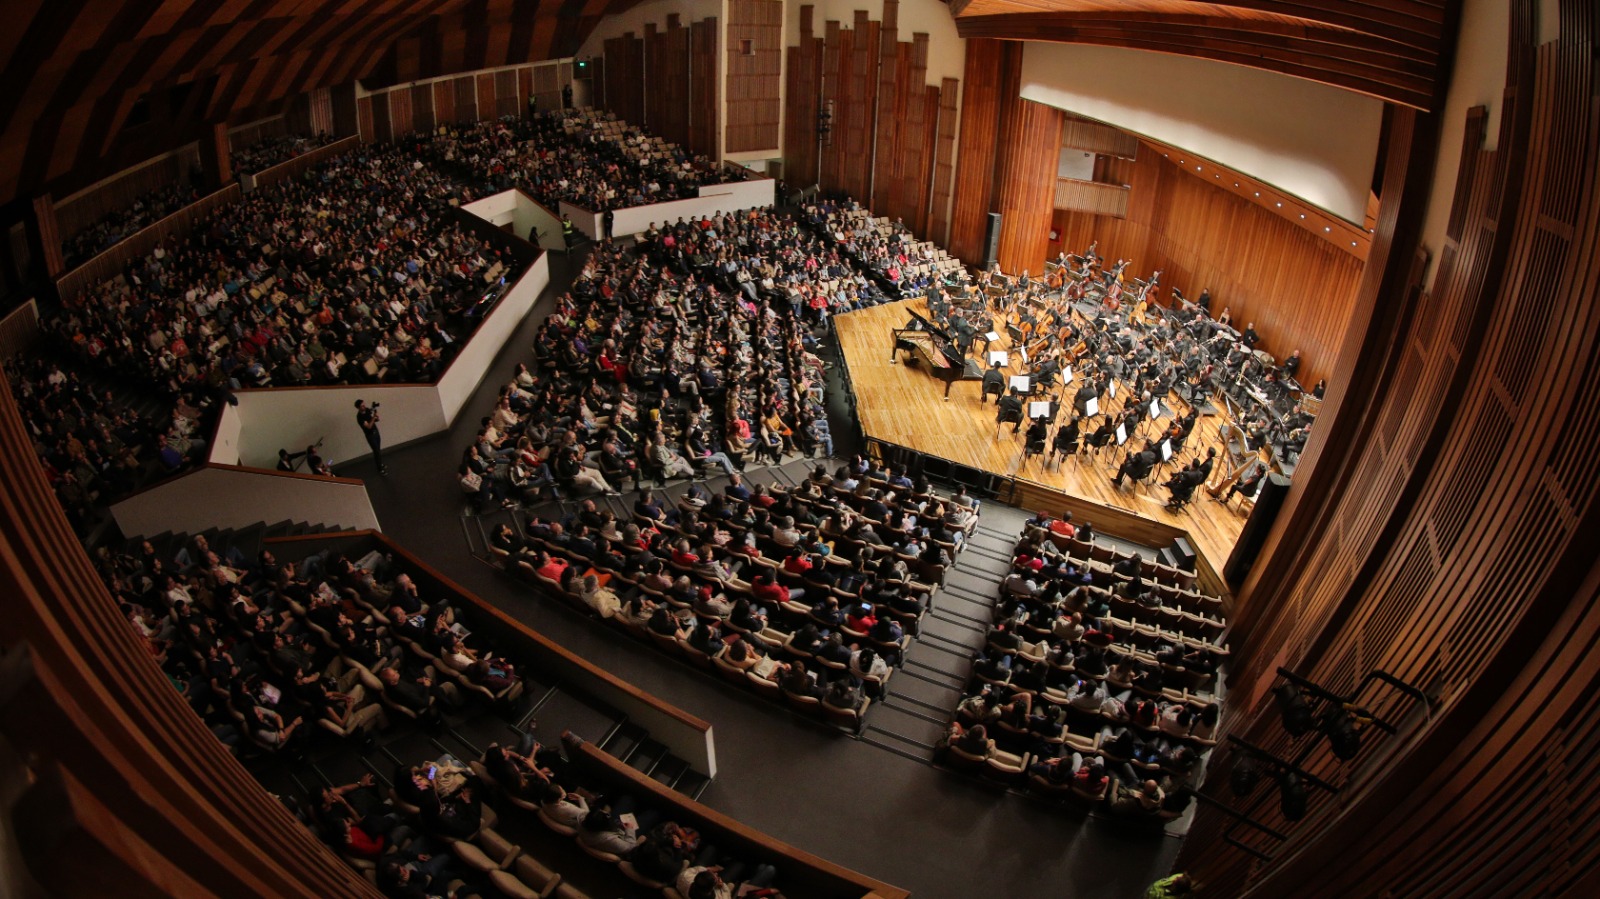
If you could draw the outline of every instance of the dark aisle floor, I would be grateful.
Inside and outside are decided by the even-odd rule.
[[[552,287],[510,341],[451,431],[385,454],[390,475],[379,479],[368,461],[339,467],[340,475],[364,478],[384,531],[463,586],[564,645],[713,724],[720,770],[701,801],[799,847],[912,891],[916,899],[952,899],[982,895],[1001,897],[1070,896],[1074,899],[1131,899],[1169,869],[1179,842],[998,791],[812,722],[654,652],[556,604],[545,603],[470,555],[454,471],[462,452],[517,362],[525,360],[536,326],[581,262],[551,254]],[[929,628],[951,642],[925,639],[909,658],[934,668],[962,666],[965,661],[934,647],[965,645],[973,639],[963,614],[979,620],[994,592],[981,553],[997,555],[1018,529],[998,526],[1005,514],[984,523],[993,533],[963,561]],[[894,690],[936,706],[949,694],[917,679],[895,676]],[[900,721],[934,726],[914,716],[887,712],[867,718],[874,727],[903,730]],[[888,704],[940,716],[906,699],[891,698]],[[836,451],[847,452],[846,431],[835,423]],[[830,373],[830,390],[838,392],[837,371]]]

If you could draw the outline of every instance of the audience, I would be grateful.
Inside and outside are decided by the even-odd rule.
[[[112,211],[63,240],[62,253],[66,268],[71,269],[84,263],[142,229],[200,199],[191,178],[158,187],[139,196],[126,208]]]
[[[310,136],[289,134],[266,137],[243,147],[232,148],[230,158],[232,171],[237,174],[256,173],[277,165],[333,142],[335,138],[330,134],[323,132]]]
[[[1199,781],[1201,754],[1211,745],[1220,708],[1210,690],[1224,651],[1212,643],[1222,623],[1206,616],[1203,603],[1162,610],[1167,599],[1186,596],[1178,587],[1145,581],[1146,568],[1137,554],[1119,556],[1114,565],[1104,564],[1046,513],[1027,522],[985,646],[975,657],[971,684],[948,733],[948,744],[974,756],[1024,759],[1033,783],[1068,788],[1089,799],[1108,801],[1114,810],[1140,816],[1175,817],[1190,802],[1188,788]]]

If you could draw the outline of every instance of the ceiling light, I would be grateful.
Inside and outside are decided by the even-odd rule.
[[[1260,197],[1260,193],[1255,191],[1254,196],[1258,198]]]
[[[1280,208],[1282,207],[1282,203],[1280,202],[1275,203],[1276,207]]]
[[[1325,226],[1324,230],[1326,231],[1324,232],[1329,232],[1331,231],[1331,227]]]
[[[1301,213],[1299,216],[1300,219],[1305,219],[1305,214]]]

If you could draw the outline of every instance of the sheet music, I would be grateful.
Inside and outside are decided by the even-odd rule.
[[[1015,375],[1010,377],[1009,382],[1009,386],[1013,389],[1020,391],[1025,394],[1031,390],[1031,379],[1029,376]]]
[[[1111,398],[1115,399],[1117,394],[1117,379],[1111,379],[1108,383],[1108,393]]]
[[[1115,433],[1116,444],[1119,446],[1123,445],[1126,441],[1128,437],[1125,424],[1118,424]]]
[[[991,330],[984,335],[984,339],[991,342],[999,340],[1000,335],[996,332]]]
[[[1092,417],[1099,414],[1098,398],[1090,397],[1085,405],[1085,413],[1086,417]]]
[[[1153,420],[1161,417],[1163,413],[1159,398],[1152,398],[1149,408],[1150,418]]]
[[[1163,462],[1170,461],[1172,454],[1171,440],[1169,439],[1161,442],[1160,446],[1161,458]]]
[[[1007,351],[997,351],[991,351],[987,354],[988,362],[992,365],[997,363],[1003,367],[1009,365],[1009,355]]]
[[[1029,418],[1045,418],[1049,417],[1051,403],[1048,401],[1034,401],[1029,403]]]

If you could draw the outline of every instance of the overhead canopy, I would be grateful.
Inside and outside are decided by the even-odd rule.
[[[1444,35],[1446,0],[1235,0],[1225,3],[1193,2],[1189,0],[949,0],[961,36],[1114,46],[1205,58],[1300,77],[1422,109],[1433,107]]]

